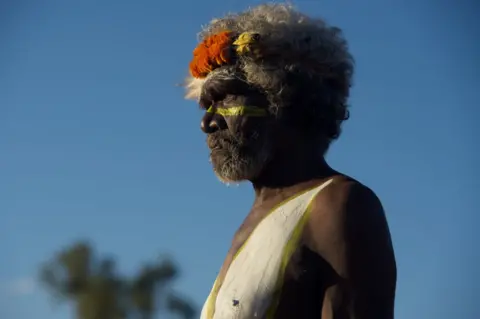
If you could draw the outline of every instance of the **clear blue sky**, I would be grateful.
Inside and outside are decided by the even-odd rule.
[[[234,0],[214,1],[137,1],[23,1],[0,5],[0,257],[0,317],[7,319],[70,319],[68,307],[53,312],[44,292],[31,283],[39,264],[63,246],[81,238],[90,238],[101,252],[118,256],[121,271],[131,274],[142,261],[151,260],[163,252],[171,253],[182,266],[183,275],[176,285],[200,306],[209,290],[235,231],[253,200],[249,185],[226,187],[216,180],[208,162],[208,154],[199,125],[201,112],[193,102],[183,100],[182,89],[176,86],[184,77],[200,26],[225,12],[241,10],[258,2]],[[327,158],[333,166],[372,187],[382,199],[387,212],[398,260],[397,319],[480,319],[480,313],[473,283],[479,283],[480,255],[474,230],[480,221],[473,209],[475,192],[479,191],[478,172],[478,117],[479,62],[475,55],[480,55],[476,1],[421,0],[396,2],[386,1],[309,0],[296,2],[302,11],[321,16],[343,28],[357,62],[350,120],[345,123],[343,136],[333,146]]]

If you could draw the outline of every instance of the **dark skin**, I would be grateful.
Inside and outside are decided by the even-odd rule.
[[[310,218],[305,228],[300,245],[288,265],[275,319],[309,318],[336,319],[393,319],[396,282],[396,264],[388,226],[383,208],[375,193],[357,181],[332,169],[318,152],[314,152],[311,142],[294,129],[285,128],[285,123],[272,118],[264,119],[252,119],[206,114],[202,121],[202,128],[208,135],[225,129],[232,132],[247,131],[258,125],[273,127],[280,143],[276,143],[274,150],[275,154],[257,177],[250,179],[255,191],[255,197],[251,210],[234,236],[231,247],[218,276],[220,287],[234,255],[243,244],[258,224],[274,206],[302,191],[319,185],[332,177],[334,181],[315,197]],[[217,107],[252,104],[265,106],[267,102],[248,94],[240,95],[225,95],[222,100],[217,102]]]

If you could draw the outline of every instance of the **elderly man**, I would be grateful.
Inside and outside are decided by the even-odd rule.
[[[396,283],[396,264],[389,231],[382,205],[372,190],[353,179],[332,169],[325,161],[324,156],[331,142],[339,136],[341,123],[349,117],[346,106],[353,70],[353,61],[340,29],[327,25],[323,20],[310,18],[285,4],[260,5],[245,12],[214,20],[200,33],[202,42],[195,48],[186,85],[187,98],[196,99],[205,112],[200,127],[206,134],[213,169],[221,181],[228,182],[250,181],[255,191],[255,198],[250,211],[234,236],[231,247],[202,310],[201,319],[304,318],[341,319],[393,319]]]

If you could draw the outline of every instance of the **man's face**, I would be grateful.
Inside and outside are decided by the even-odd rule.
[[[266,110],[268,106],[268,100],[257,91],[249,88],[242,83],[231,80],[228,84],[216,82],[206,85],[201,101],[202,106],[211,111],[206,113],[202,119],[201,128],[207,135],[207,144],[210,150],[210,159],[215,173],[221,181],[228,183],[255,179],[262,171],[273,153],[272,124],[274,119],[265,112],[265,116],[246,115],[232,115],[226,114],[234,108],[243,107],[254,112],[258,110]]]

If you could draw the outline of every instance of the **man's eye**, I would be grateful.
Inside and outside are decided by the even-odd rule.
[[[210,106],[205,102],[201,100],[200,99],[199,104],[200,109],[205,110]]]
[[[215,104],[215,102],[213,100],[206,96],[204,96],[200,99],[199,104],[200,108],[204,110],[208,109],[211,106]]]

